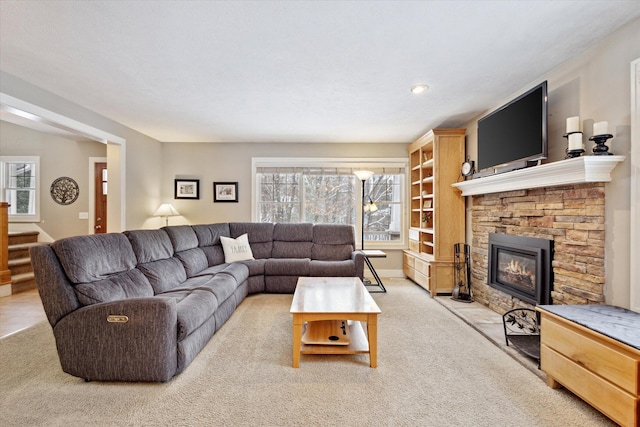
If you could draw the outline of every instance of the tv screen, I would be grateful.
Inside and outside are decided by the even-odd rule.
[[[545,81],[527,92],[479,120],[478,125],[478,170],[483,170],[522,161],[544,159],[547,155],[547,82]]]

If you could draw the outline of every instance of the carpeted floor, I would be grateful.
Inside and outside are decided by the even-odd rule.
[[[291,368],[291,317],[289,311],[292,295],[255,295],[246,299],[185,372],[165,384],[85,382],[60,371],[50,326],[45,322],[0,341],[0,424],[4,426],[161,426],[283,426],[287,425],[358,426],[593,426],[614,425],[598,412],[568,392],[548,388],[544,382],[428,296],[423,290],[407,281],[397,280],[388,286],[388,294],[373,294],[383,312],[379,317],[379,368],[369,369],[367,355],[345,356],[302,356],[300,369]]]

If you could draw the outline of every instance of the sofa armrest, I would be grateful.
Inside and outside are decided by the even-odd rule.
[[[355,272],[356,276],[363,280],[364,274],[364,253],[360,250],[356,250],[352,252],[352,254],[351,259],[354,261],[356,273]]]
[[[137,298],[85,306],[67,315],[56,324],[54,328],[57,348],[63,370],[72,375],[89,380],[116,381],[167,381],[175,374],[177,367],[177,309],[175,299],[150,298]]]

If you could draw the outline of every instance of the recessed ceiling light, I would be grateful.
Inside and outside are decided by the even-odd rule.
[[[414,94],[419,94],[424,92],[428,90],[428,86],[426,85],[416,85],[411,88],[411,92]]]

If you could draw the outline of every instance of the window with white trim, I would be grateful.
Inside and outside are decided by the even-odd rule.
[[[404,178],[406,171],[406,161],[382,162],[378,160],[370,162],[342,160],[286,159],[264,159],[253,159],[255,184],[253,219],[259,222],[301,222],[349,224],[355,226],[358,243],[361,239],[361,221],[364,221],[365,248],[380,247],[401,247],[405,241],[404,212]],[[374,171],[374,175],[365,182],[364,190],[365,198],[363,207],[361,183],[354,174],[354,170],[364,169]]]
[[[10,222],[36,222],[40,221],[39,156],[27,156],[23,157],[13,156],[1,156],[0,161],[0,200],[10,204],[8,212]]]

